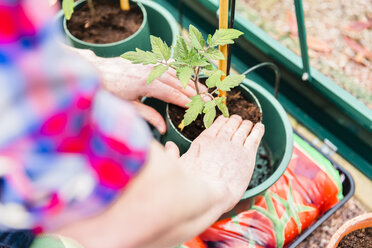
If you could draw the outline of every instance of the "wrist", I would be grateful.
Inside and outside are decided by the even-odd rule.
[[[206,197],[205,199],[209,199],[212,203],[210,205],[214,207],[216,210],[222,214],[230,210],[235,204],[230,189],[226,183],[222,181],[207,175],[200,175],[187,169],[184,171],[191,176],[195,181],[196,179],[195,185],[200,189],[204,189]],[[182,168],[188,168],[187,167]]]

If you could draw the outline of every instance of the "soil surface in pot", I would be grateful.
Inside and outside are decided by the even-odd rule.
[[[129,11],[123,11],[121,10],[119,1],[95,0],[93,2],[95,13],[93,17],[92,16],[88,4],[84,4],[84,6],[76,10],[69,21],[67,21],[67,27],[71,34],[77,38],[86,42],[98,44],[103,44],[115,42],[125,39],[135,33],[141,26],[143,19],[143,15],[141,9],[135,4],[131,4],[131,7]]]
[[[247,101],[241,94],[239,90],[234,89],[227,93],[227,106],[229,110],[230,116],[235,114],[241,116],[245,120],[249,120],[256,123],[262,120],[262,114],[258,106],[252,103]],[[255,169],[250,183],[248,189],[252,188],[260,184],[268,178],[272,173],[272,167],[271,162],[270,153],[266,146],[261,143],[257,153]],[[203,114],[199,115],[196,121],[185,127],[181,133],[186,137],[191,140],[193,140],[200,135],[200,134],[205,128],[203,121]],[[169,115],[174,126],[177,127],[181,122],[185,113],[185,109],[171,104],[169,106]],[[217,111],[217,116],[222,114],[218,109]]]
[[[349,247],[358,248],[372,248],[372,227],[371,227],[363,229],[359,229],[350,233],[344,237],[343,238],[339,243],[337,247],[340,248],[351,248]]]

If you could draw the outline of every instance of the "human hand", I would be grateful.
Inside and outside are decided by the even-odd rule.
[[[125,100],[132,101],[141,116],[158,129],[160,133],[166,132],[166,125],[161,115],[154,109],[140,102],[142,97],[153,97],[161,100],[170,103],[183,107],[190,101],[189,97],[197,94],[192,80],[184,89],[176,76],[175,69],[170,69],[150,84],[146,85],[147,78],[153,67],[152,65],[145,66],[137,64],[133,64],[129,61],[122,58],[105,58],[97,57],[92,51],[88,50],[69,48],[73,51],[81,55],[93,64],[99,71],[104,87],[115,95]]]
[[[253,126],[252,122],[246,120],[242,121],[241,117],[234,115],[229,118],[221,116],[213,123],[211,127],[202,132],[199,137],[195,139],[187,152],[179,159],[184,169],[203,180],[214,188],[216,192],[220,192],[222,197],[226,202],[226,211],[230,210],[241,198],[247,188],[254,169],[255,161],[257,150],[264,133],[264,126],[261,122]],[[177,146],[173,143],[168,142],[165,147],[168,154],[175,156],[179,156],[179,152]]]

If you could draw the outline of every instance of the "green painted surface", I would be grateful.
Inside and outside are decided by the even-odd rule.
[[[304,15],[302,3],[302,0],[294,0],[295,6],[296,17],[297,21],[298,33],[300,43],[301,53],[303,68],[303,77],[302,75],[303,80],[307,80],[307,81],[311,82],[310,61],[309,63],[308,49],[307,45],[306,32]]]

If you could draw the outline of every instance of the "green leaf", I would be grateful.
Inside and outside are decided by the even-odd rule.
[[[244,34],[240,31],[235,29],[218,29],[209,41],[208,44],[212,47],[219,45],[233,44],[234,42],[233,40],[237,38],[241,35]]]
[[[189,26],[189,31],[191,42],[194,47],[199,50],[202,50],[206,44],[201,33],[197,28],[192,25]]]
[[[176,69],[180,67],[184,67],[189,65],[189,64],[185,62],[173,61],[168,64],[171,66],[177,67],[176,68]]]
[[[211,44],[212,35],[210,34],[208,34],[207,43],[210,44]]]
[[[171,54],[171,50],[167,45],[166,43],[161,40],[161,38],[150,35],[150,40],[152,48],[153,53],[156,54],[158,59],[163,59],[167,62],[170,58]]]
[[[202,74],[208,77],[212,76],[214,72],[215,73],[218,70],[214,65],[210,64],[211,65],[204,66],[201,71]]]
[[[162,76],[164,72],[166,72],[167,71],[169,67],[161,64],[158,65],[154,67],[154,68],[149,75],[146,81],[146,83],[147,85],[154,81],[157,78]]]
[[[216,70],[206,81],[206,86],[207,84],[208,88],[211,88],[216,87],[217,83],[220,83],[221,81],[220,79],[223,74],[224,76],[224,72],[220,70]]]
[[[63,0],[62,4],[62,8],[64,13],[67,20],[71,20],[70,19],[74,11],[74,0]]]
[[[201,96],[200,95],[197,95],[190,97],[192,101],[185,105],[188,107],[189,107],[186,111],[185,115],[184,116],[184,126],[186,126],[188,125],[196,119],[199,114],[201,114],[204,106],[204,102]]]
[[[144,64],[142,65],[154,64],[158,63],[157,57],[154,53],[147,51],[146,52],[137,48],[136,47],[136,52],[133,51],[127,52],[121,55],[122,58],[132,61],[133,64]]]
[[[211,100],[213,101],[206,102],[205,105],[203,112],[205,114],[203,118],[203,122],[205,127],[208,128],[211,126],[216,116],[216,110],[215,108],[216,104],[215,100]]]
[[[189,54],[189,50],[185,40],[182,37],[178,36],[177,38],[177,42],[174,48],[174,57],[176,60],[181,59],[179,60],[184,60],[188,55]]]
[[[209,71],[213,71],[214,72],[217,68],[211,64],[208,65],[203,68],[204,69]]]
[[[212,47],[208,48],[204,54],[205,57],[209,60],[213,59],[214,60],[225,60],[225,58],[222,52],[217,49],[211,48]]]
[[[233,88],[237,86],[244,80],[245,76],[243,75],[231,75],[227,77],[221,82],[217,82],[216,87],[217,85],[217,88],[223,91],[229,91]]]
[[[177,69],[177,76],[181,83],[185,89],[190,79],[194,72],[194,70],[190,67],[181,67]]]
[[[224,102],[226,101],[226,97],[224,95],[223,97],[219,97],[216,99],[216,103],[218,108],[222,113],[224,117],[229,117],[229,112],[227,107],[225,103]]]

